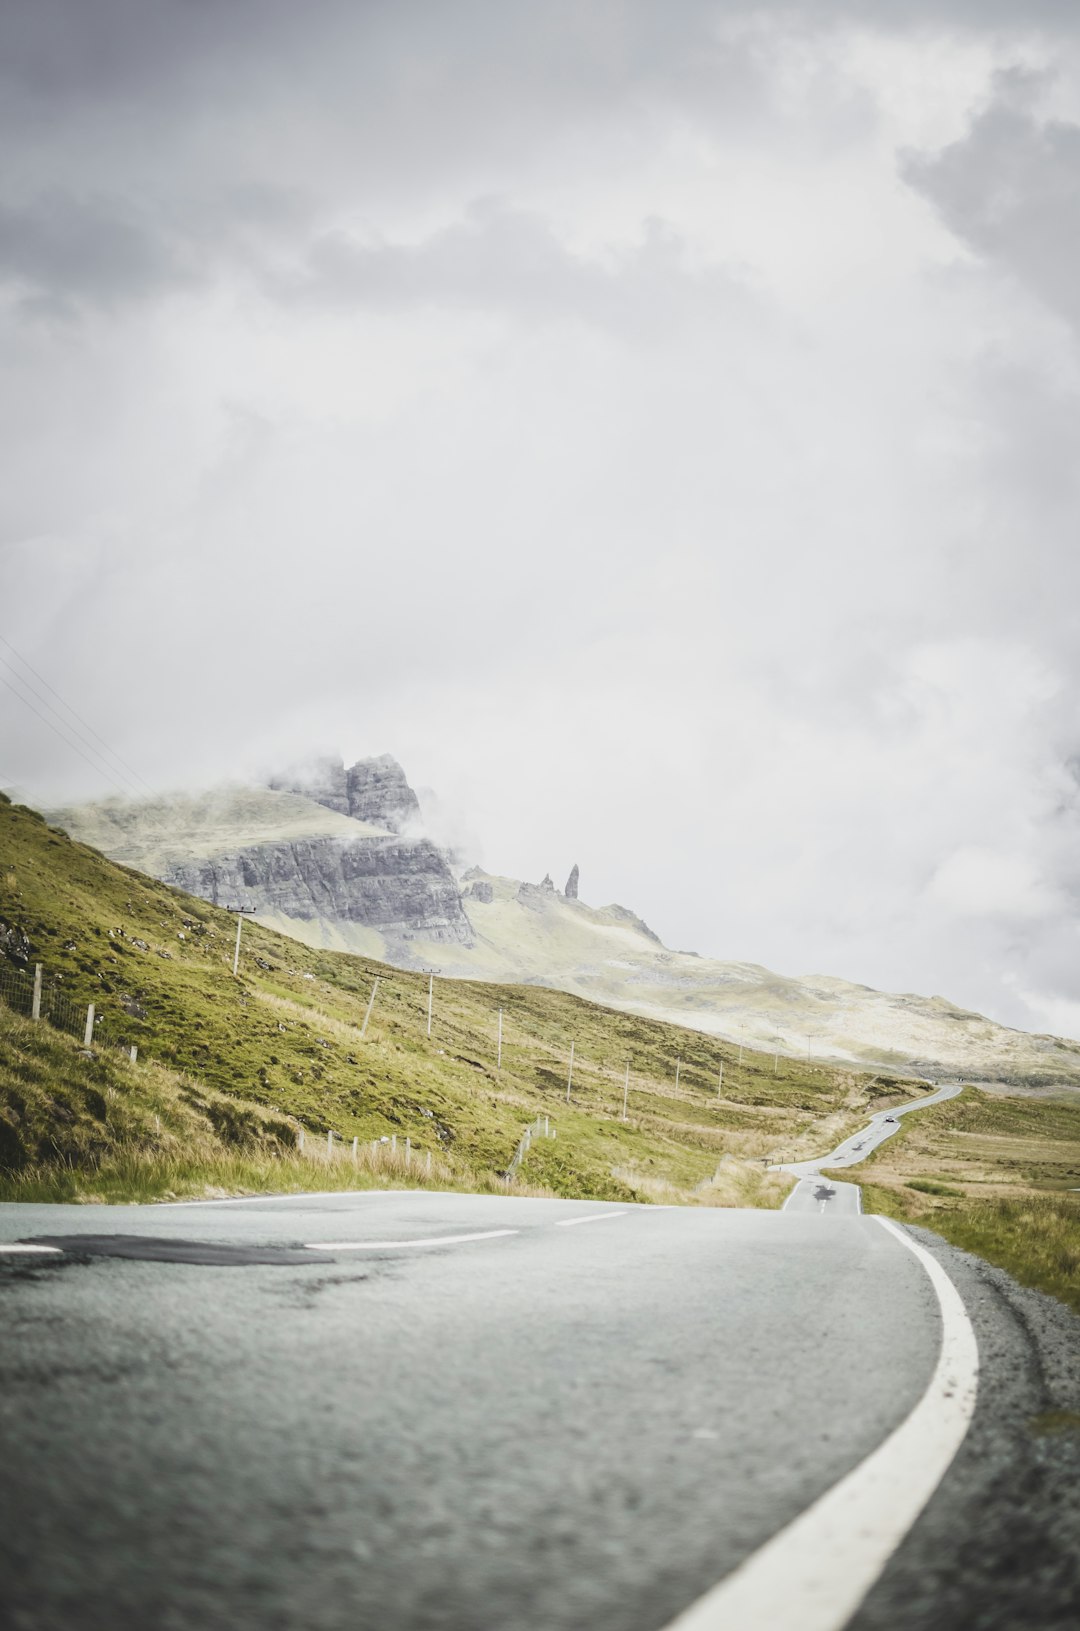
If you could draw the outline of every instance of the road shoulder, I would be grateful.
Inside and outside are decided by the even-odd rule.
[[[1004,1271],[952,1246],[928,1230],[910,1228],[913,1238],[939,1260],[962,1295],[979,1343],[981,1366],[979,1402],[969,1433],[943,1483],[851,1622],[848,1631],[903,1631],[932,1625],[981,1631],[1075,1631],[1080,1591],[1080,1562],[1075,1539],[1080,1531],[1080,1319],[1057,1300],[1018,1285]]]

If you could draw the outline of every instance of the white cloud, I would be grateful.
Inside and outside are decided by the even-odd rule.
[[[1069,326],[1067,181],[1076,42],[1066,13],[1036,6],[1021,32],[979,7],[738,6],[609,6],[436,8],[268,7],[254,39],[236,6],[224,31],[208,30],[201,8],[167,8],[154,46],[113,0],[114,50],[78,55],[81,10],[45,3],[7,62],[6,147],[20,159],[0,216],[8,277],[0,319],[0,421],[10,474],[0,499],[2,630],[147,777],[161,785],[258,769],[318,749],[396,753],[488,866],[537,878],[580,861],[585,899],[621,898],[682,946],[910,989],[933,988],[1022,1024],[1072,1012],[1080,843],[1076,732],[1080,373]],[[89,769],[11,700],[0,775],[46,798],[94,789]],[[1019,109],[1014,62],[1030,71],[1056,52],[1059,77]],[[1004,161],[1011,192],[990,186]]]
[[[1001,852],[979,846],[965,846],[954,852],[936,869],[929,887],[929,894],[950,913],[967,918],[1013,918],[1037,920],[1046,916],[1058,904],[1029,857]]]

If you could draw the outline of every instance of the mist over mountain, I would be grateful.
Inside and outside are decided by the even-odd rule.
[[[1080,1045],[997,1025],[938,996],[889,994],[826,975],[778,975],[756,963],[723,961],[668,949],[640,917],[623,905],[590,906],[580,895],[581,868],[575,861],[561,890],[549,874],[536,883],[465,868],[426,834],[420,802],[398,761],[385,754],[346,766],[340,758],[323,756],[271,776],[265,786],[229,786],[137,802],[116,799],[51,811],[51,820],[110,857],[219,905],[255,909],[262,920],[306,943],[379,958],[403,968],[430,968],[443,975],[545,985],[789,1056],[809,1055],[865,1065],[1030,1085],[1080,1082]]]

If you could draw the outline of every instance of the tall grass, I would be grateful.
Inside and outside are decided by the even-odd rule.
[[[1019,1197],[960,1198],[928,1207],[910,1186],[874,1185],[864,1185],[864,1208],[929,1228],[954,1244],[1002,1268],[1022,1284],[1050,1294],[1080,1312],[1080,1199],[1059,1195],[1030,1195]]]
[[[0,1173],[0,1201],[31,1203],[94,1203],[117,1204],[235,1196],[405,1187],[490,1193],[548,1195],[550,1191],[520,1181],[506,1182],[501,1175],[435,1159],[406,1161],[405,1154],[380,1144],[328,1160],[326,1153],[268,1152],[253,1148],[230,1151],[207,1149],[169,1152],[124,1142],[95,1158],[78,1162],[36,1162],[13,1172]]]

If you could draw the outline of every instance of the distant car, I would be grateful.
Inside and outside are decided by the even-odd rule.
[[[887,1122],[892,1123],[896,1123],[897,1119],[895,1116],[887,1116],[883,1119]]]

